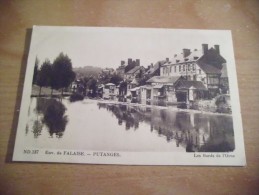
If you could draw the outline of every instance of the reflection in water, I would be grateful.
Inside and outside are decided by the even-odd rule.
[[[127,105],[107,103],[99,103],[95,100],[84,100],[81,102],[70,103],[67,99],[60,100],[47,98],[32,98],[30,106],[29,115],[25,131],[28,145],[33,145],[44,148],[46,147],[61,148],[102,150],[106,149],[112,151],[149,151],[198,152],[224,152],[233,151],[235,148],[232,115],[209,114],[193,113],[174,110],[170,108],[159,108],[136,105]],[[47,138],[54,137],[61,138],[59,141]]]
[[[39,98],[37,98],[35,112],[37,116],[33,124],[32,130],[35,138],[38,138],[41,134],[43,127],[43,125],[46,125],[48,129],[51,138],[55,133],[56,137],[60,138],[62,137],[66,127],[68,121],[67,116],[65,116],[66,107],[59,101],[55,99]]]
[[[139,126],[139,123],[146,123],[150,125],[150,130],[151,132],[155,130],[158,136],[164,136],[167,142],[171,142],[174,138],[177,147],[185,147],[187,152],[227,152],[235,150],[234,139],[233,122],[231,116],[223,115],[214,115],[173,111],[169,109],[152,109],[144,107],[135,106],[107,104],[103,103],[98,103],[99,109],[105,109],[114,114],[118,120],[118,125],[122,125],[125,124],[125,130],[129,130],[132,129],[137,130]]]

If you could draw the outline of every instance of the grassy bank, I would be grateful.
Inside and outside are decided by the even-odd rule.
[[[33,85],[32,88],[31,96],[34,97],[39,97],[37,96],[46,97],[50,97],[51,95],[51,88],[43,87],[41,88],[41,92],[39,96],[40,88],[40,87],[36,85]],[[55,96],[61,96],[61,90],[53,90],[52,95]],[[72,94],[69,92],[64,92],[63,90],[63,96],[69,96]]]

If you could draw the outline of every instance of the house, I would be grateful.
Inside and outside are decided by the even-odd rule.
[[[222,73],[220,79],[220,89],[222,90],[221,93],[225,94],[229,94],[229,84],[228,75],[227,68],[226,64],[223,64],[223,67],[221,71]]]
[[[140,101],[140,87],[136,87],[131,89],[130,88],[131,96],[131,103],[139,103]]]
[[[111,83],[108,83],[104,85],[103,92],[103,98],[106,99],[114,100],[116,98],[117,94],[117,89],[115,84]]]
[[[185,79],[184,77],[180,76],[155,76],[150,79],[146,82],[152,87],[151,94],[151,102],[154,104],[163,104],[166,102],[173,103],[177,102],[177,99],[175,91],[175,84],[181,80]]]
[[[140,86],[140,102],[141,104],[150,105],[151,101],[151,96],[152,86],[150,85],[142,85],[144,86]]]
[[[132,58],[128,58],[127,64],[125,61],[121,61],[121,64],[116,70],[117,75],[122,76],[120,77],[124,78],[126,73],[132,69],[137,66],[140,66],[140,59],[132,60]]]
[[[201,81],[208,90],[208,94],[209,98],[215,97],[220,91],[220,80],[222,72],[223,66],[226,66],[226,60],[222,57],[220,53],[220,48],[218,44],[208,50],[208,44],[202,44],[202,49],[198,50],[196,49],[192,51],[189,49],[183,49],[182,54],[178,55],[175,54],[171,61],[168,61],[160,67],[160,76],[184,76],[187,80],[196,81]]]
[[[118,75],[123,78],[125,73],[125,69],[126,65],[125,66],[125,61],[121,61],[121,65],[116,69],[117,76]]]
[[[136,66],[130,70],[129,71],[125,73],[124,78],[129,81],[131,81],[136,77],[141,77],[141,74],[142,76],[145,72],[145,68],[142,66]]]
[[[138,82],[136,78],[132,79],[134,80],[128,82],[127,85],[127,95],[130,95],[131,94],[130,90],[133,88],[137,87],[139,83]]]
[[[204,82],[198,81],[194,81],[186,80],[182,79],[177,82],[174,87],[177,100],[177,102],[185,102],[187,103],[195,101],[195,100],[204,99],[207,95],[208,90],[203,83]]]
[[[166,60],[163,60],[159,61],[153,65],[153,63],[150,64],[152,65],[149,65],[144,75],[147,76],[151,77],[150,78],[154,76],[160,76],[160,69],[161,65],[165,64],[168,59],[169,61],[169,58],[166,58]]]

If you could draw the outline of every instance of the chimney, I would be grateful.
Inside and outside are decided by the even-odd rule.
[[[202,48],[203,54],[206,54],[208,50],[208,44],[202,44]]]
[[[183,49],[183,56],[184,58],[190,55],[191,51],[190,53],[190,49]]]
[[[122,67],[125,63],[125,61],[121,61],[121,65]]]
[[[153,63],[151,63],[150,67],[153,68]]]
[[[132,64],[132,59],[130,58],[128,58],[128,65]]]
[[[166,62],[168,63],[169,62],[169,58],[166,58]]]
[[[220,54],[220,50],[219,45],[214,45],[214,49],[216,50],[217,54]]]
[[[177,54],[174,54],[174,58],[178,57],[177,56]]]
[[[136,59],[136,66],[140,66],[140,59]]]

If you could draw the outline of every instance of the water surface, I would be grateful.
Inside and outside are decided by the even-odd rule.
[[[148,107],[116,104],[100,102],[96,100],[85,100],[71,103],[66,99],[31,98],[30,108],[28,112],[29,118],[25,132],[25,140],[27,145],[39,148],[59,149],[121,151],[149,151],[178,152],[182,151],[187,152],[199,151],[206,152],[224,152],[233,151],[235,147],[232,115],[209,114],[195,113],[181,110],[177,111],[169,108]]]

